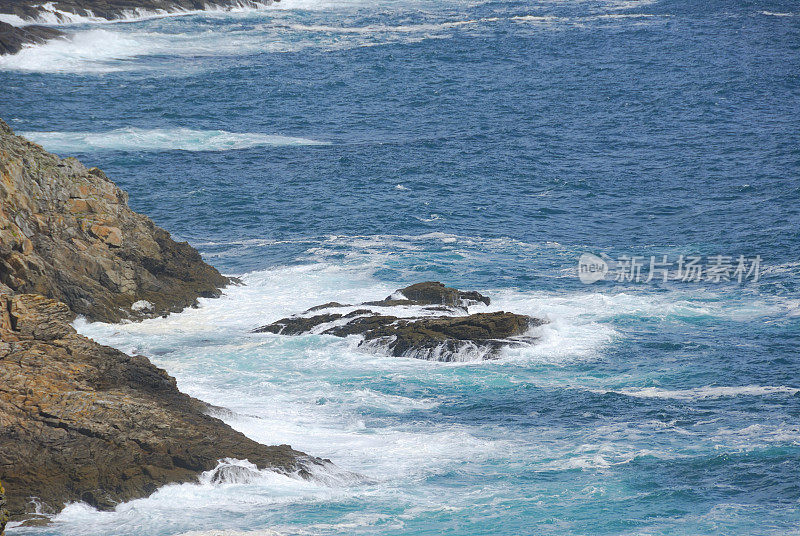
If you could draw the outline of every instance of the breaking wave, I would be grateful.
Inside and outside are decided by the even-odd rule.
[[[178,7],[170,10],[162,9],[151,10],[140,8],[122,11],[118,17],[108,18],[97,16],[89,10],[87,15],[81,15],[56,8],[53,1],[40,5],[41,10],[35,17],[25,18],[10,14],[0,13],[0,22],[4,22],[18,26],[33,24],[60,25],[71,25],[97,23],[97,24],[136,22],[160,18],[186,16],[207,13],[230,13],[254,11],[270,8],[272,1],[261,2],[250,0],[238,0],[227,6],[219,5],[207,5],[203,10],[189,10]]]
[[[604,393],[614,393],[639,398],[651,398],[685,400],[695,400],[742,396],[796,395],[800,389],[786,386],[764,386],[750,385],[748,386],[710,386],[678,390],[672,390],[654,387],[640,388],[626,388],[615,390],[594,391]]]
[[[143,129],[128,127],[105,132],[20,132],[21,135],[56,153],[65,153],[103,151],[163,151],[172,150],[195,151],[221,151],[242,149],[261,146],[308,146],[325,145],[329,143],[305,138],[255,133],[238,133],[219,130],[195,130],[183,128],[161,129]]]

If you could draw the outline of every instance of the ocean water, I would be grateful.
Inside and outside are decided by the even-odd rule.
[[[100,167],[131,195],[131,206],[199,249],[210,263],[247,283],[180,314],[135,324],[75,323],[82,333],[126,351],[144,354],[176,377],[181,390],[231,411],[219,415],[231,426],[264,443],[286,443],[337,464],[308,481],[250,468],[244,460],[220,460],[220,470],[103,513],[72,503],[45,528],[11,528],[11,535],[242,535],[800,534],[800,9],[795,1],[652,1],[286,0],[263,10],[197,13],[114,23],[78,20],[67,25],[74,37],[0,58],[0,118],[51,151]],[[253,328],[326,301],[355,302],[382,298],[402,286],[428,279],[494,297],[491,307],[547,318],[535,346],[507,350],[497,359],[449,363],[390,357],[358,347],[358,340],[320,336],[286,337],[248,333]],[[582,254],[762,256],[760,279],[737,282],[579,282],[577,264]],[[224,478],[230,465],[244,466],[241,478]]]

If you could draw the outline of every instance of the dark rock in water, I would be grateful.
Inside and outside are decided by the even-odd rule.
[[[474,291],[462,291],[446,286],[439,282],[421,282],[398,290],[395,294],[391,295],[380,301],[368,302],[363,305],[386,306],[411,305],[438,305],[450,307],[466,308],[471,305],[481,304],[490,305],[490,299]],[[399,293],[403,298],[395,297]]]
[[[4,22],[0,22],[0,55],[9,54],[14,54],[20,51],[25,45],[41,43],[51,39],[67,36],[65,33],[54,28],[33,25],[31,26],[17,27]]]
[[[307,313],[313,312],[325,309],[334,308],[348,307],[348,304],[342,304],[338,302],[329,302],[327,303],[312,307],[304,312]]]
[[[323,314],[310,317],[293,317],[280,320],[272,324],[261,327],[253,331],[256,333],[262,333],[266,332],[278,334],[295,335],[311,332],[316,327],[343,317],[343,314]]]
[[[348,324],[331,328],[322,333],[343,336],[358,334],[363,335],[365,342],[382,343],[394,356],[406,356],[443,361],[450,361],[456,359],[458,354],[471,349],[482,357],[492,357],[501,347],[523,344],[532,340],[514,339],[542,322],[524,315],[505,312],[494,312],[490,313],[477,313],[470,315],[412,319],[401,319],[394,317],[377,315],[358,318]]]
[[[398,291],[408,299],[422,305],[434,305],[461,306],[480,303],[490,305],[490,299],[482,295],[475,291],[461,291],[457,289],[448,287],[439,282],[422,282],[407,287]]]
[[[0,295],[0,477],[5,485],[7,508],[16,518],[31,510],[31,498],[35,496],[46,512],[57,512],[69,501],[83,501],[102,510],[112,508],[119,502],[148,495],[165,483],[195,481],[199,472],[214,469],[223,458],[247,459],[259,468],[269,468],[287,474],[308,475],[311,467],[328,463],[284,446],[266,446],[258,444],[207,413],[208,405],[178,391],[173,378],[141,356],[130,356],[77,334],[69,324],[74,315],[64,304],[36,295]]]
[[[362,345],[386,348],[393,355],[447,361],[458,359],[460,354],[469,353],[479,357],[494,357],[501,347],[528,344],[535,338],[523,336],[530,328],[543,324],[542,320],[507,312],[484,312],[467,315],[457,315],[473,305],[491,303],[488,298],[474,291],[466,292],[447,287],[437,282],[426,282],[409,286],[380,301],[361,303],[359,308],[348,312],[330,312],[309,316],[296,315],[253,330],[257,333],[267,332],[286,335],[296,335],[310,333],[333,335],[343,337],[358,335],[363,338]],[[421,315],[406,317],[387,315],[379,311],[392,306],[417,307]],[[336,302],[329,303],[309,309],[304,314],[329,309],[339,309],[347,307]],[[429,312],[443,312],[447,315],[431,316]]]
[[[134,212],[127,206],[128,196],[97,168],[88,169],[73,158],[61,159],[14,133],[0,120],[0,281],[0,290],[23,293],[37,293],[65,303],[75,312],[93,320],[115,322],[128,318],[136,319],[157,316],[181,310],[196,303],[197,297],[216,297],[229,280],[203,261],[199,253],[187,243],[174,242],[167,231],[158,227],[147,217]]]

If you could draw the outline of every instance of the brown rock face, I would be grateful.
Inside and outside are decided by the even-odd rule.
[[[314,333],[345,337],[356,334],[362,337],[361,344],[382,346],[395,356],[403,356],[442,361],[453,361],[466,351],[478,356],[492,358],[502,347],[529,344],[536,339],[524,335],[530,328],[544,324],[543,320],[508,312],[486,312],[463,315],[473,305],[490,303],[490,299],[474,291],[461,291],[438,282],[423,282],[401,289],[383,300],[363,303],[348,312],[333,312],[350,306],[332,302],[308,309],[304,314],[285,318],[259,328],[253,332],[292,335]],[[402,317],[384,314],[385,307],[405,307],[419,312],[418,316]],[[433,311],[444,314],[430,315]],[[328,310],[319,314],[308,314]]]
[[[197,298],[219,296],[219,288],[230,282],[212,267],[203,262],[198,252],[186,243],[175,242],[166,231],[154,225],[150,219],[134,212],[127,206],[127,195],[96,168],[88,169],[73,158],[60,159],[12,132],[4,122],[0,121],[0,287],[15,292],[41,294],[67,304],[71,310],[92,319],[114,322],[127,318],[138,318],[178,311],[195,303]],[[143,299],[154,305],[146,310],[132,311],[131,304]]]
[[[36,295],[0,295],[0,477],[5,485],[7,508],[14,517],[29,511],[33,496],[49,511],[59,511],[66,501],[83,501],[100,508],[111,508],[119,502],[151,494],[160,484],[195,480],[199,472],[214,468],[221,457],[244,458],[261,467],[304,476],[310,467],[324,462],[291,449],[288,445],[271,447],[258,444],[206,413],[207,405],[178,391],[173,378],[141,356],[130,356],[78,335],[68,323],[73,315],[64,304]]]
[[[32,511],[34,500],[48,512],[59,512],[68,501],[82,501],[99,508],[110,508],[119,502],[148,495],[164,483],[193,481],[201,471],[213,469],[224,458],[246,459],[260,467],[307,477],[312,466],[326,462],[293,450],[287,445],[271,447],[258,444],[207,414],[207,405],[178,391],[173,378],[141,356],[130,356],[78,335],[70,324],[78,312],[93,320],[115,321],[177,311],[196,302],[197,296],[216,296],[228,280],[202,261],[200,255],[186,243],[178,243],[146,217],[135,213],[127,207],[127,196],[98,169],[87,169],[74,159],[61,159],[16,135],[0,120],[0,475],[7,493],[0,501],[0,523],[4,526],[4,506],[14,518]]]

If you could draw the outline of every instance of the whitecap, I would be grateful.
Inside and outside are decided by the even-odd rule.
[[[155,45],[154,42],[126,34],[100,29],[94,29],[50,40],[45,43],[31,46],[24,46],[17,54],[0,56],[0,69],[9,70],[45,72],[111,72],[130,68],[120,63],[124,60],[130,60],[138,56],[149,54]]]
[[[258,133],[239,133],[220,130],[196,130],[184,128],[146,129],[128,127],[105,132],[20,132],[19,134],[41,145],[49,151],[60,153],[103,151],[162,151],[173,150],[196,151],[220,151],[242,149],[261,146],[304,146],[327,145],[328,143],[311,139]]]
[[[639,398],[647,398],[689,400],[713,399],[726,397],[747,396],[764,396],[783,395],[790,396],[799,393],[800,389],[786,386],[767,386],[750,385],[746,386],[709,386],[686,389],[672,390],[654,387],[636,388],[625,388],[613,390],[598,390],[590,389],[590,391],[601,393],[614,393]]]
[[[776,12],[764,11],[760,11],[760,14],[767,16],[780,17],[793,17],[798,15],[797,13],[787,12]]]
[[[0,21],[19,26],[34,24],[57,25],[61,26],[68,25],[123,23],[140,22],[155,19],[170,17],[177,17],[202,14],[231,13],[237,13],[259,11],[269,8],[273,3],[269,0],[261,2],[254,0],[239,0],[227,5],[206,5],[204,9],[189,10],[178,7],[171,9],[158,9],[150,10],[142,8],[137,8],[121,11],[117,17],[107,18],[95,15],[91,10],[86,10],[88,14],[78,14],[56,8],[53,2],[41,4],[42,9],[35,17],[23,18],[16,15],[6,14],[0,14]]]

